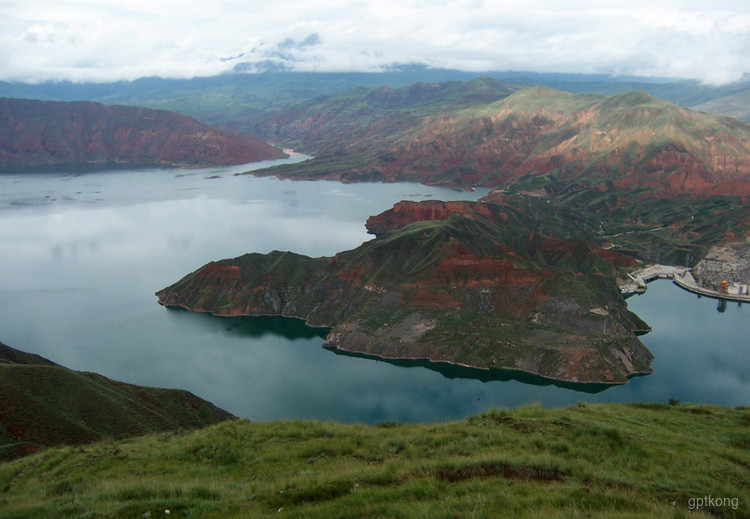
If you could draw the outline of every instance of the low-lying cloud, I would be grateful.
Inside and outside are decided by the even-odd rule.
[[[253,2],[222,0],[209,2],[77,0],[66,1],[25,0],[0,3],[0,80],[34,82],[49,80],[96,81],[127,80],[145,76],[186,77],[213,75],[231,70],[256,71],[274,69],[305,71],[380,71],[399,63],[417,63],[432,67],[474,71],[515,70],[683,77],[715,83],[734,81],[750,70],[750,4],[743,0],[697,0],[692,2],[635,0],[631,2],[530,0],[495,2],[480,0],[364,0],[353,2],[284,0]]]

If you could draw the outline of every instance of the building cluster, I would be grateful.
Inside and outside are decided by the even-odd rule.
[[[719,284],[719,288],[718,292],[723,295],[750,295],[750,293],[748,290],[748,284],[740,283],[733,283],[730,285],[728,281],[722,280]]]

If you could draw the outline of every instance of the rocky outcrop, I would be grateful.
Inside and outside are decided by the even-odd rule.
[[[0,166],[15,165],[37,165],[61,163],[114,163],[192,166],[239,164],[286,157],[282,151],[253,136],[213,128],[188,117],[171,112],[134,107],[104,105],[88,102],[51,102],[11,99],[0,99]]]
[[[394,207],[377,215],[369,217],[365,225],[368,233],[378,236],[388,231],[398,229],[415,222],[422,221],[443,220],[454,214],[461,214],[470,218],[477,213],[488,218],[492,216],[489,210],[482,205],[478,205],[472,202],[460,201],[432,201],[418,202],[400,201]]]
[[[322,259],[276,251],[266,255],[254,254],[210,263],[156,294],[160,304],[220,315],[283,315],[304,319],[311,325],[331,328],[325,347],[393,359],[424,359],[481,369],[507,369],[527,371],[552,379],[585,383],[624,383],[632,375],[650,372],[651,355],[634,334],[649,327],[628,310],[614,282],[615,265],[604,260],[600,251],[583,241],[558,239],[538,234],[523,226],[512,207],[490,202],[404,202],[368,221],[368,228],[378,236],[355,249]]]

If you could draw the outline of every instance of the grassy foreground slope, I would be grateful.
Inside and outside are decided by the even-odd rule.
[[[533,404],[513,411],[492,411],[455,423],[412,425],[388,423],[372,426],[296,421],[262,423],[234,420],[193,432],[169,433],[48,450],[0,465],[0,516],[7,518],[66,517],[153,517],[160,516],[216,518],[276,516],[313,518],[364,517],[597,517],[602,518],[749,517],[750,507],[750,410],[688,405],[580,405],[552,411]]]

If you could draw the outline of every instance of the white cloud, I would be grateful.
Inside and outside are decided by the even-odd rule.
[[[109,0],[28,0],[0,2],[0,79],[22,81],[57,79],[100,81],[137,78],[143,76],[183,77],[218,74],[240,63],[272,62],[296,70],[379,70],[395,63],[423,63],[431,66],[469,70],[517,70],[681,76],[715,82],[734,81],[750,70],[750,4],[744,0],[645,1],[599,1],[511,0],[500,2],[477,0],[414,0],[304,1],[300,0],[187,2],[171,0],[116,2]]]

